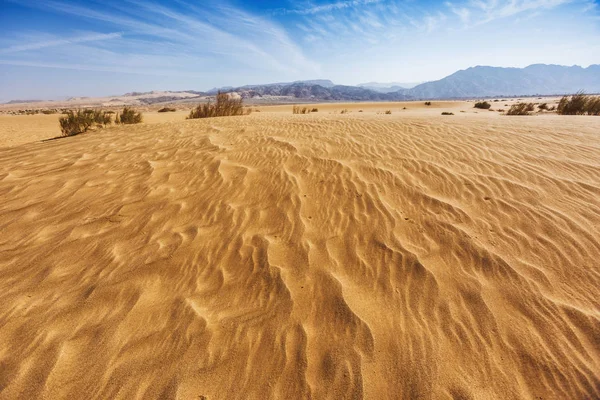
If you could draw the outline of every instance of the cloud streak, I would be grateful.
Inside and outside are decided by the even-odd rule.
[[[207,58],[212,60],[214,65],[225,65],[229,68],[242,66],[246,68],[267,70],[286,75],[307,71],[317,74],[320,66],[306,57],[303,52],[276,23],[254,15],[232,6],[224,5],[198,7],[191,3],[179,1],[179,7],[165,6],[143,0],[127,0],[128,4],[110,3],[101,9],[62,1],[48,0],[42,3],[27,1],[19,4],[72,16],[79,19],[99,21],[119,30],[123,33],[97,34],[78,38],[62,37],[22,45],[16,44],[0,50],[4,64],[11,63],[10,54],[30,52],[12,63],[36,63],[40,65],[52,65],[54,69],[66,65],[76,65],[80,68],[104,70],[108,68],[126,69],[126,60],[151,58],[160,64],[171,64],[176,70],[192,74],[197,65],[205,65]],[[84,61],[73,51],[70,62],[57,62],[58,58],[68,59],[67,55],[55,49],[89,42],[90,46],[85,49],[86,54],[94,53],[95,43],[103,40],[118,40],[112,47],[114,57],[92,57]],[[174,65],[172,61],[186,57],[187,65]],[[161,47],[160,55],[153,54],[152,47]],[[54,47],[53,52],[32,52],[32,50],[47,50]],[[142,71],[148,71],[148,66],[141,66]],[[134,70],[132,66],[129,72],[143,72]],[[113,63],[108,65],[108,59]]]
[[[122,33],[118,32],[117,33],[101,34],[93,34],[84,36],[61,39],[42,41],[38,41],[26,44],[10,46],[6,48],[0,48],[0,54],[7,54],[26,51],[44,49],[44,48],[69,45],[80,43],[93,42],[116,39],[122,38]]]

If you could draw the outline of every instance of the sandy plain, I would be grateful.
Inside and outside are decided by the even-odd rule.
[[[291,106],[261,107],[250,116],[185,121],[185,113],[147,113],[144,124],[99,130],[69,138],[40,142],[58,135],[57,115],[0,116],[0,399],[18,398],[341,399],[599,399],[600,393],[600,118],[547,115],[508,118],[497,112],[477,111],[467,102],[435,102],[430,108],[418,103],[327,104],[311,115],[291,115]],[[455,116],[440,116],[441,111],[453,111]]]

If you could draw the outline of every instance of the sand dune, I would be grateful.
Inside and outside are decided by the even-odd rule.
[[[0,399],[24,398],[337,399],[591,399],[600,397],[600,144],[595,117],[501,117],[492,112],[441,117],[438,110],[408,114],[378,115],[374,113],[329,114],[323,111],[306,116],[264,111],[245,117],[158,123],[106,129],[65,139],[0,148]]]

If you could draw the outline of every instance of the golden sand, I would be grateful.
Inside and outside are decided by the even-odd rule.
[[[187,121],[148,116],[145,125],[109,128],[47,143],[20,121],[22,140],[10,143],[7,118],[55,118],[59,116],[1,117],[0,167],[0,399],[26,398],[333,399],[591,399],[600,397],[600,118],[554,116],[506,117],[459,103],[442,105],[457,115],[440,116],[441,108],[416,107],[416,112],[394,105],[392,115],[376,114],[393,106],[358,105],[347,115],[332,114],[345,106],[328,104],[312,115],[291,115],[291,108],[264,108],[250,116]]]

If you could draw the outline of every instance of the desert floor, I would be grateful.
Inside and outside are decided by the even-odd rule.
[[[0,116],[0,399],[32,398],[327,399],[599,399],[600,393],[600,118],[547,115],[508,117],[497,112],[477,111],[464,102],[435,103],[430,108],[414,103],[339,105],[318,105],[319,113],[292,116],[291,106],[263,107],[249,116],[185,121],[186,111],[166,114],[148,113],[144,124],[99,130],[69,138],[40,142],[59,134],[57,115]],[[441,111],[453,111],[455,116],[440,116]]]

